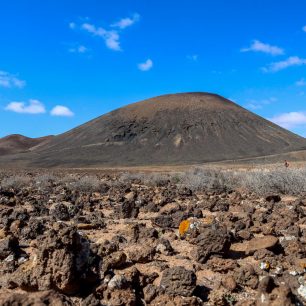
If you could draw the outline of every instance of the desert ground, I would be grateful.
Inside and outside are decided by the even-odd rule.
[[[306,301],[306,259],[305,254],[306,232],[306,169],[302,163],[292,163],[287,169],[281,164],[260,165],[238,164],[213,164],[203,167],[153,168],[111,169],[4,170],[0,172],[0,289],[0,305],[204,305],[304,305]]]

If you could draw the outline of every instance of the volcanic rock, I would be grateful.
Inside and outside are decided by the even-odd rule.
[[[47,232],[45,236],[41,236],[37,244],[38,248],[37,252],[30,261],[19,267],[13,274],[8,276],[6,283],[14,287],[19,287],[27,291],[40,290],[45,290],[54,289],[66,294],[72,294],[76,292],[80,289],[81,281],[86,275],[87,268],[90,253],[88,241],[79,235],[77,231],[72,227],[56,224],[55,229]]]
[[[253,240],[242,242],[244,243],[236,244],[232,245],[231,250],[238,252],[244,252],[247,254],[253,254],[255,251],[263,249],[270,249],[274,247],[278,242],[278,238],[273,236],[266,236],[262,237],[258,237],[251,239]]]
[[[175,267],[167,269],[163,272],[162,278],[160,284],[162,288],[164,288],[166,293],[170,295],[179,295],[187,297],[192,296],[196,286],[196,276],[194,272],[179,266],[180,267]]]
[[[234,291],[236,289],[237,285],[237,284],[233,276],[226,276],[222,281],[222,285],[227,289],[231,291]]]
[[[69,306],[74,304],[66,297],[56,292],[51,290],[52,291],[46,291],[31,293],[17,293],[6,291],[0,291],[0,303],[2,306],[23,305],[32,305],[36,306],[43,305]]]
[[[196,251],[194,254],[195,259],[200,263],[204,263],[208,260],[210,256],[215,255],[225,255],[229,251],[230,245],[230,237],[227,231],[226,227],[220,224],[213,224],[212,226],[200,228],[200,232],[198,236],[190,239],[190,242],[196,246]]]
[[[17,251],[18,245],[18,239],[14,237],[10,236],[1,240],[0,241],[0,260],[2,260],[4,259],[11,254],[13,254]]]

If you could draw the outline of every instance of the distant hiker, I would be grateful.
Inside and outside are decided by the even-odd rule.
[[[284,163],[285,168],[288,168],[289,166],[289,164],[287,160],[285,160]]]

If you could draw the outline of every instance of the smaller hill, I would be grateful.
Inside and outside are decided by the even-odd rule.
[[[13,134],[2,138],[0,138],[0,156],[26,152],[38,147],[43,144],[47,144],[46,143],[53,138],[53,136],[48,136],[37,138],[31,138],[21,135],[17,134]]]

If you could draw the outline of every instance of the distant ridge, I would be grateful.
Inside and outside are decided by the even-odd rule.
[[[26,152],[31,149],[38,146],[48,142],[53,136],[49,136],[37,138],[31,138],[21,135],[17,134],[13,134],[2,138],[0,138],[0,156],[3,155],[16,154],[14,153]]]
[[[306,148],[306,139],[294,134],[218,95],[207,93],[182,93],[159,96],[120,108],[86,123],[63,134],[54,137],[31,152],[14,157],[15,162],[21,159],[29,166],[42,167],[78,167],[113,166],[158,165],[187,164],[255,157],[290,152]]]

